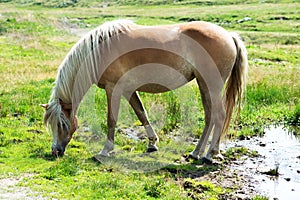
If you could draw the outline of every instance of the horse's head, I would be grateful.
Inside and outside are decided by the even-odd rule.
[[[75,132],[78,126],[77,120],[76,116],[72,114],[72,104],[68,104],[64,103],[61,101],[59,101],[59,104],[42,104],[41,106],[45,108],[46,111],[44,115],[44,122],[46,126],[50,129],[53,135],[52,151],[52,155],[57,156],[63,156],[67,145],[70,141],[74,132]]]

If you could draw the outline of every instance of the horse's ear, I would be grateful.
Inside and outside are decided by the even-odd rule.
[[[40,104],[40,106],[46,109],[48,108],[49,104]]]

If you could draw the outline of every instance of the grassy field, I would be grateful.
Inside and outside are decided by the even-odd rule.
[[[18,1],[0,0],[0,179],[24,177],[17,185],[30,188],[34,195],[40,195],[46,198],[67,199],[73,198],[82,199],[187,199],[193,197],[203,199],[219,199],[223,194],[235,191],[207,182],[197,182],[181,173],[201,169],[205,173],[215,170],[215,166],[202,166],[192,163],[164,168],[150,172],[120,171],[115,166],[96,163],[92,158],[93,151],[87,142],[83,141],[82,132],[78,133],[69,145],[66,154],[63,158],[55,159],[50,155],[51,137],[42,124],[43,109],[38,105],[48,101],[58,67],[67,53],[79,38],[75,33],[92,28],[106,21],[121,18],[128,18],[145,25],[160,24],[168,24],[196,20],[204,20],[216,23],[229,30],[238,32],[244,40],[249,54],[249,81],[239,121],[232,123],[229,135],[236,137],[261,134],[264,126],[274,123],[283,123],[289,126],[299,127],[300,117],[300,4],[295,1],[243,1],[222,0],[194,1],[189,0],[173,1],[132,1],[44,1]],[[172,136],[184,132],[196,137],[200,136],[204,124],[203,109],[198,100],[200,94],[192,83],[177,91],[158,95],[140,94],[151,118],[162,139],[160,147],[173,145]],[[106,108],[104,91],[95,90],[96,112],[97,118],[86,113],[88,104],[84,103],[79,111],[81,123],[92,123],[92,131],[106,132]],[[134,141],[117,132],[116,144],[129,154],[128,148],[134,152],[145,151],[146,141]],[[125,102],[122,106],[118,128],[136,127],[140,124]],[[194,148],[190,144],[179,152],[184,155]],[[169,162],[173,163],[180,158],[170,154]],[[194,189],[200,186],[205,189],[198,193]],[[194,187],[185,187],[186,183]]]

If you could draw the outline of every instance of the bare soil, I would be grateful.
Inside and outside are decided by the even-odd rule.
[[[8,178],[0,179],[0,199],[7,200],[17,200],[21,199],[32,200],[37,200],[46,199],[42,197],[42,196],[26,187],[19,186],[18,183],[19,183],[25,178],[32,175],[28,175],[26,174],[21,177],[12,177]]]

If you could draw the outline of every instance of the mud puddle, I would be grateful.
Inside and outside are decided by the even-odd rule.
[[[231,169],[235,169],[241,173],[241,175],[249,177],[256,191],[261,194],[268,197],[270,199],[286,199],[293,200],[300,199],[300,140],[299,135],[294,134],[286,130],[281,126],[277,127],[271,127],[265,130],[265,133],[263,137],[257,137],[246,140],[225,143],[223,149],[231,147],[247,147],[248,149],[257,151],[260,155],[259,157],[249,158],[232,163]]]

